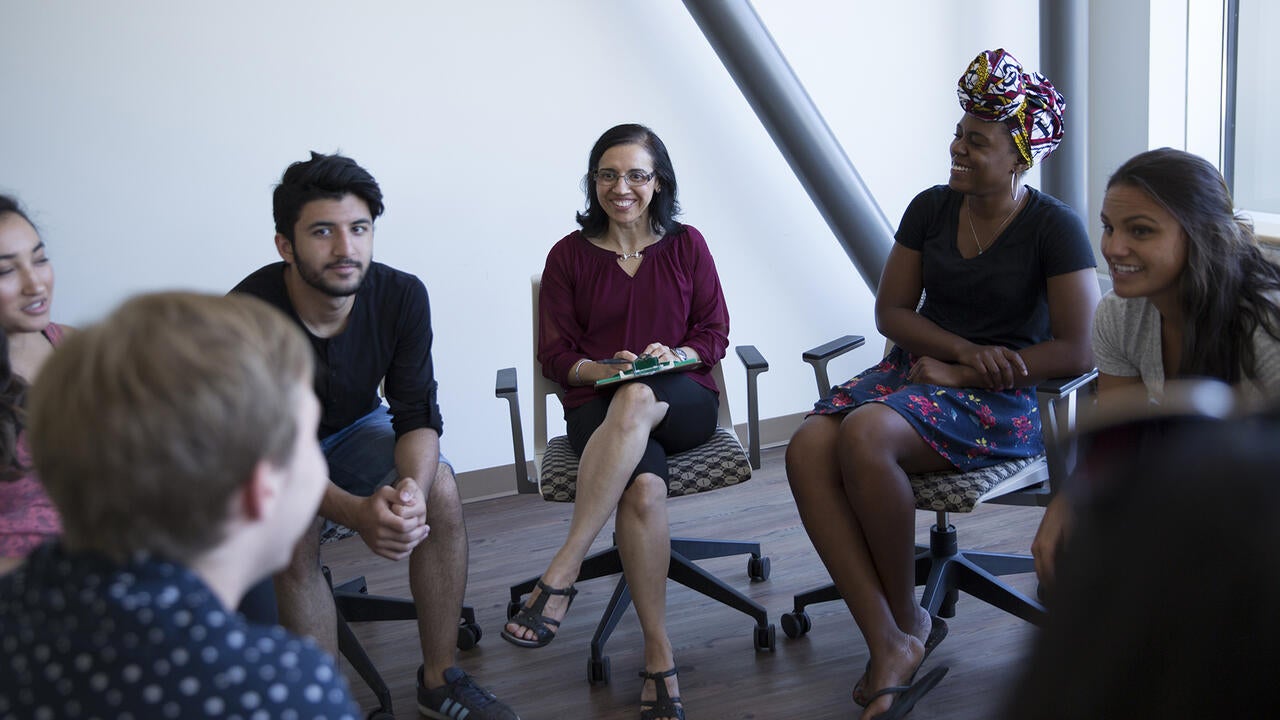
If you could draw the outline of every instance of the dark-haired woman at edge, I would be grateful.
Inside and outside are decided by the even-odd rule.
[[[1280,400],[1280,268],[1263,255],[1249,223],[1236,215],[1228,187],[1218,170],[1205,159],[1180,150],[1164,148],[1140,153],[1121,166],[1109,180],[1101,212],[1103,231],[1101,250],[1111,270],[1113,289],[1099,304],[1093,332],[1098,371],[1098,404],[1105,406],[1115,390],[1142,383],[1151,402],[1160,402],[1166,378],[1213,377],[1238,387],[1244,399],[1258,404]],[[1072,522],[1069,496],[1060,493],[1047,509],[1032,549],[1041,583],[1052,585],[1056,557]]]
[[[4,336],[3,356],[0,360],[0,575],[20,564],[27,554],[39,544],[61,532],[61,525],[56,510],[37,479],[30,474],[30,460],[22,427],[22,403],[26,390],[67,329],[50,321],[54,274],[45,246],[34,226],[13,198],[0,195],[0,329]]]

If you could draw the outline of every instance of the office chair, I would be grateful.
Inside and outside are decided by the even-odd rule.
[[[348,623],[416,620],[416,609],[411,599],[369,594],[365,578],[360,576],[334,586],[329,567],[322,565],[322,572],[332,591],[337,613],[339,650],[374,694],[379,706],[367,714],[367,720],[395,720],[390,690]],[[468,650],[476,646],[482,637],[482,631],[476,620],[473,607],[463,605],[459,619],[457,645],[460,650]],[[355,535],[354,531],[340,525],[326,529],[320,544],[324,544]]]
[[[918,509],[937,513],[928,546],[916,546],[915,570],[916,584],[925,586],[920,604],[932,615],[953,618],[959,590],[1034,624],[1041,624],[1045,617],[1045,606],[999,580],[999,576],[1035,571],[1031,556],[959,549],[956,527],[950,523],[949,513],[970,513],[980,502],[1046,507],[1052,495],[1051,479],[1066,477],[1073,460],[1063,440],[1076,421],[1078,392],[1089,387],[1097,375],[1096,370],[1076,377],[1047,380],[1036,388],[1046,454],[1033,458],[1015,460],[969,472],[936,472],[909,476]],[[792,639],[804,636],[813,625],[805,609],[808,605],[842,599],[833,583],[795,595],[793,611],[782,615],[781,622],[785,634]],[[813,366],[820,397],[832,391],[826,369],[829,361],[865,344],[862,336],[848,335],[805,352],[801,359]]]
[[[756,377],[769,369],[766,361],[753,346],[739,346],[735,349],[746,370],[748,385],[748,454],[744,451],[733,430],[720,363],[712,371],[720,391],[719,426],[707,443],[669,458],[668,498],[713,490],[747,481],[760,463]],[[534,475],[530,476],[525,453],[515,367],[497,370],[495,396],[508,401],[511,418],[517,489],[521,493],[539,492],[545,501],[568,502],[574,501],[578,459],[565,436],[547,438],[547,397],[559,394],[560,386],[544,377],[534,349],[533,363],[534,437]],[[757,651],[774,650],[776,627],[769,622],[765,608],[695,564],[696,560],[748,554],[748,574],[752,581],[765,581],[771,572],[769,558],[761,554],[760,543],[672,537],[669,578],[754,618],[753,644]],[[610,682],[610,661],[602,649],[632,600],[625,577],[620,577],[591,643],[587,680],[593,685]],[[622,572],[621,559],[616,545],[586,557],[576,583]],[[508,618],[519,612],[524,596],[535,588],[538,576],[511,587]],[[538,337],[538,308],[540,276],[531,278],[534,344]]]

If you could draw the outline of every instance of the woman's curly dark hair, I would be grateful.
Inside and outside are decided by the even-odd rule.
[[[23,408],[28,387],[26,382],[12,371],[7,334],[0,328],[0,482],[10,482],[18,479],[26,473],[27,469],[19,459],[17,451],[17,440],[26,419]]]
[[[24,423],[23,407],[28,386],[25,380],[13,373],[7,334],[0,328],[0,482],[14,481],[23,476],[27,470],[20,461],[17,452],[17,440]],[[10,214],[15,215],[30,223],[30,219],[12,196],[0,195],[0,218]]]

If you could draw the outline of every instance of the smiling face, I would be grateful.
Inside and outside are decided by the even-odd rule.
[[[345,297],[355,294],[364,279],[372,255],[373,219],[365,200],[348,193],[338,200],[326,199],[314,200],[303,206],[294,229],[294,239],[290,241],[281,235],[276,236],[277,247],[283,259],[292,266],[307,285],[330,297]]]
[[[951,167],[949,186],[958,192],[975,195],[1002,192],[1008,193],[1012,174],[1023,169],[1011,135],[1004,123],[984,121],[966,113],[956,127],[954,138],[950,145]]]
[[[42,331],[49,323],[54,284],[54,273],[44,245],[34,227],[22,217],[14,213],[0,214],[0,327],[10,334]]]
[[[646,183],[636,186],[629,185],[624,176],[635,169],[649,175],[654,173],[654,162],[652,156],[643,146],[636,144],[615,145],[604,152],[595,171],[613,170],[619,177],[612,183],[594,180],[599,201],[611,223],[624,227],[645,227],[649,222],[649,206],[655,193],[660,190],[658,178],[654,176]]]
[[[1130,185],[1117,184],[1108,189],[1104,198],[1101,214],[1103,229],[1101,251],[1110,268],[1115,295],[1128,298],[1146,297],[1159,307],[1176,307],[1179,283],[1187,262],[1188,252],[1188,239],[1177,219],[1142,190]]]

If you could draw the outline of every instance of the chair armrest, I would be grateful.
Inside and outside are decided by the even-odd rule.
[[[496,374],[495,395],[501,399],[507,399],[517,393],[517,378],[516,367],[499,369]]]
[[[768,363],[755,346],[748,345],[734,347],[736,352],[746,370],[747,378],[748,422],[748,457],[753,471],[761,468],[759,425],[759,418],[757,376],[769,369]]]
[[[802,359],[813,366],[820,399],[830,393],[831,387],[827,371],[827,365],[829,361],[865,344],[865,337],[856,335],[846,335],[842,337],[806,351],[802,355]]]
[[[1072,394],[1097,378],[1098,372],[1095,368],[1085,373],[1076,376],[1068,377],[1050,378],[1038,384],[1036,390],[1039,395],[1048,395],[1059,398]]]
[[[1052,378],[1042,381],[1036,388],[1046,456],[1049,467],[1050,486],[1046,491],[1051,495],[1057,492],[1062,484],[1073,472],[1077,457],[1077,451],[1072,436],[1079,418],[1079,394],[1089,388],[1098,376],[1098,371],[1094,369],[1076,376]]]
[[[516,368],[512,367],[500,369],[496,372],[495,397],[508,401],[512,432],[513,450],[516,479],[516,488],[519,493],[538,493],[538,486],[530,480],[524,444],[521,418],[519,411]]]

